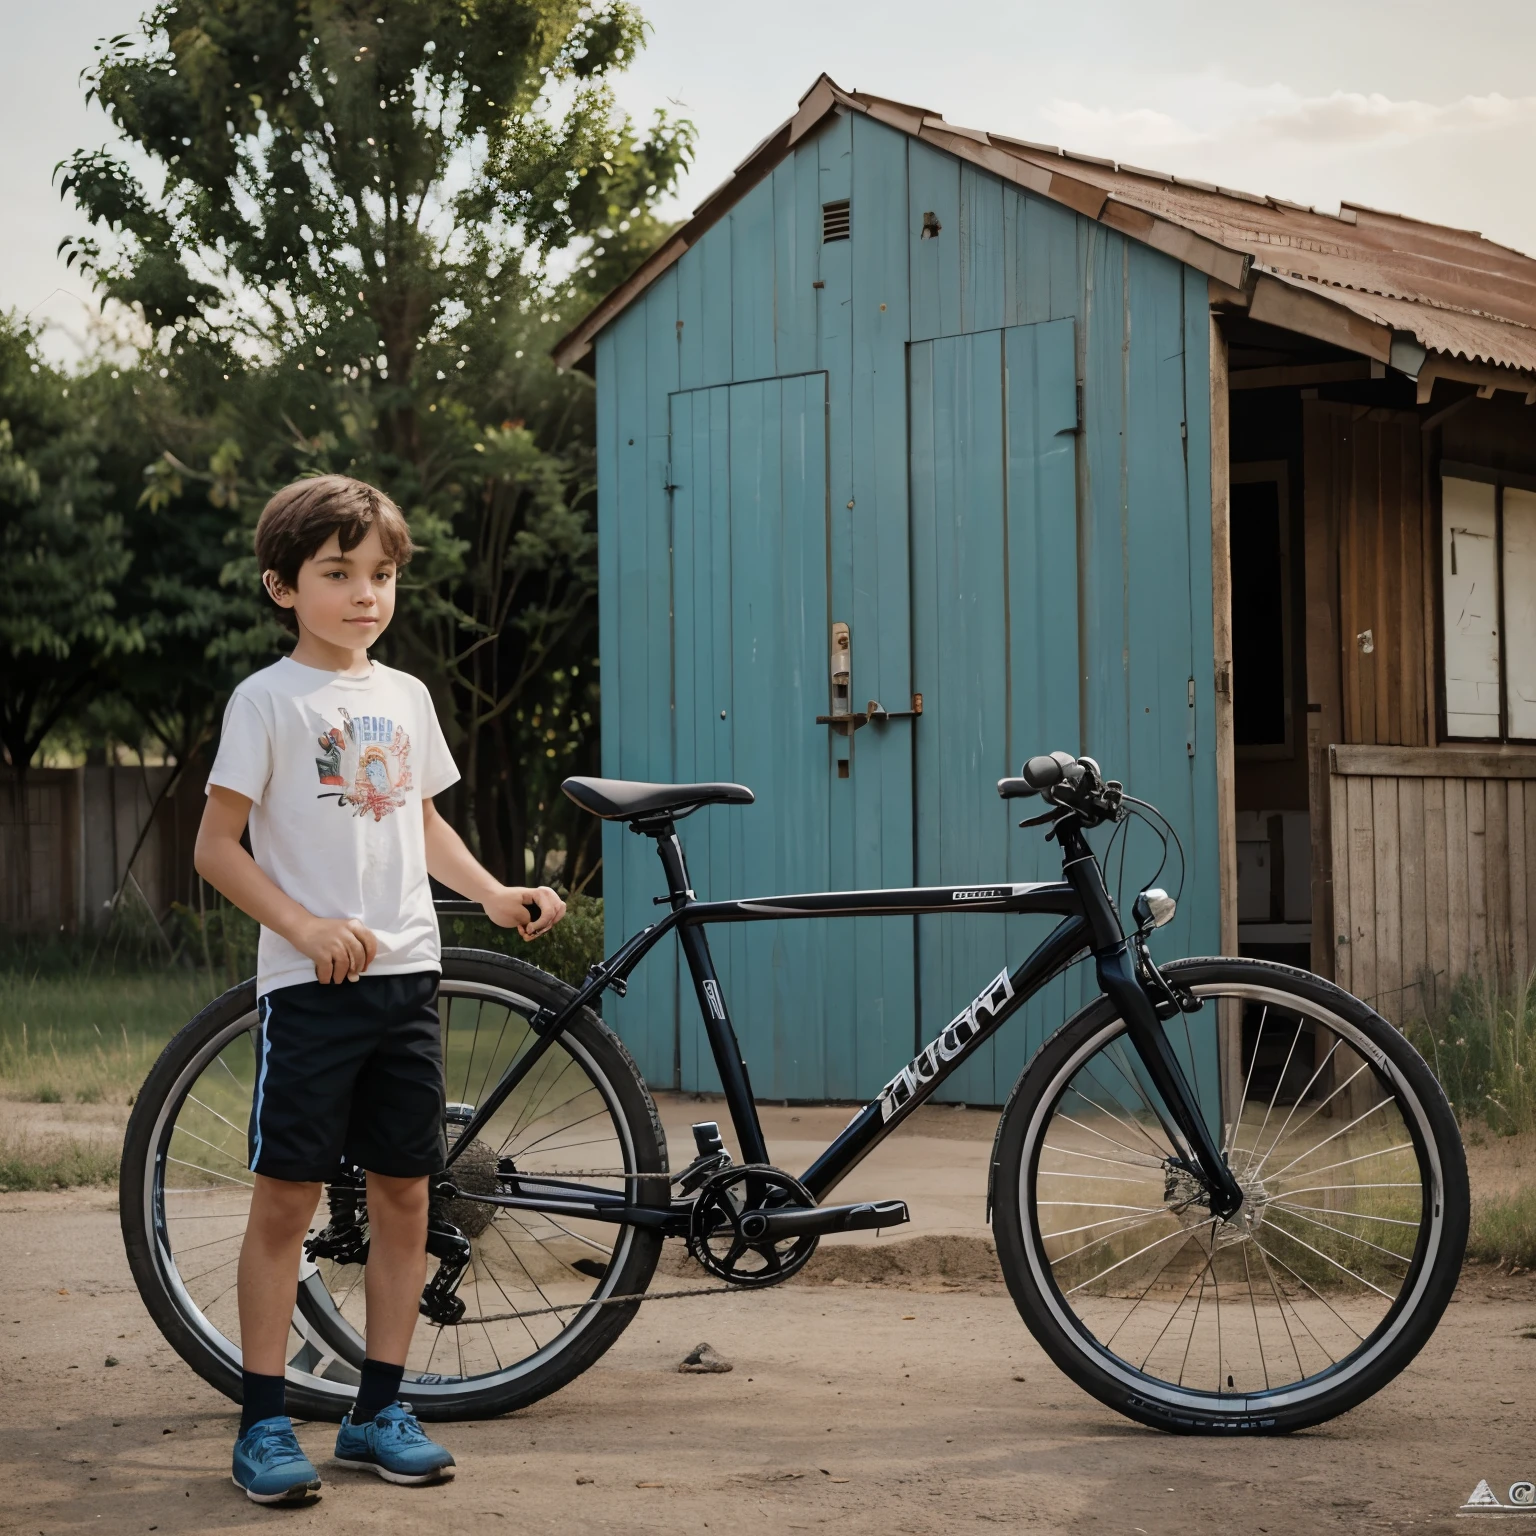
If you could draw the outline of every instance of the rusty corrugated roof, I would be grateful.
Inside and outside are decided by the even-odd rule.
[[[756,184],[832,111],[859,111],[1194,265],[1252,303],[1254,317],[1305,331],[1419,374],[1422,352],[1440,355],[1440,373],[1454,369],[1443,360],[1536,374],[1536,260],[1476,234],[1347,203],[1338,214],[947,123],[932,110],[839,87],[823,74],[803,97],[796,115],[767,136],[679,230],[558,344],[553,355],[565,367],[587,354],[592,337]]]

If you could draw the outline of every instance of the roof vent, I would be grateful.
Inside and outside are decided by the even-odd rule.
[[[824,244],[842,240],[849,240],[851,231],[850,204],[847,199],[824,204],[822,208],[823,220],[822,240]]]

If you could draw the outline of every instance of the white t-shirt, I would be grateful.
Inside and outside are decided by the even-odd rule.
[[[358,919],[378,937],[378,953],[368,976],[440,970],[440,940],[426,868],[422,800],[439,794],[459,779],[426,687],[414,677],[373,662],[370,674],[354,677],[304,666],[286,657],[240,682],[228,703],[217,754],[207,783],[236,791],[254,802],[248,827],[255,861],[279,888],[317,917]],[[258,993],[316,979],[314,963],[279,935],[262,926],[258,954]]]

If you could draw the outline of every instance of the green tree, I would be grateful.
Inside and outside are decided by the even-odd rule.
[[[580,295],[612,280],[663,233],[652,211],[690,155],[691,129],[660,114],[642,131],[616,109],[608,80],[640,47],[644,23],[629,4],[533,0],[169,0],[147,13],[141,31],[105,43],[87,84],[122,136],[152,161],[161,184],[152,189],[113,151],[80,151],[62,166],[61,184],[97,227],[68,250],[109,296],[137,308],[153,332],[153,361],[207,424],[201,449],[160,459],[150,489],[170,506],[195,472],[224,493],[231,519],[248,518],[269,491],[298,473],[337,469],[375,480],[405,507],[423,549],[391,646],[450,700],[466,782],[458,819],[496,868],[519,876],[523,847],[576,836],[549,829],[556,770],[595,763],[595,649],[590,387],[553,375],[545,337]]]
[[[43,361],[28,327],[0,316],[0,742],[8,769],[9,821],[19,831],[3,877],[9,884],[8,910],[20,926],[30,921],[31,856],[26,776],[43,740],[88,693],[113,658],[140,646],[138,631],[118,610],[118,589],[130,563],[120,518],[107,507],[106,487],[96,472],[99,426],[78,396],[70,399],[70,382]]]

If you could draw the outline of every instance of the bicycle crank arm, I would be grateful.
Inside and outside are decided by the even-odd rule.
[[[885,1228],[906,1223],[911,1219],[906,1203],[900,1199],[846,1205],[805,1208],[791,1207],[775,1211],[752,1211],[741,1217],[740,1230],[748,1239],[773,1241],[793,1237]]]

